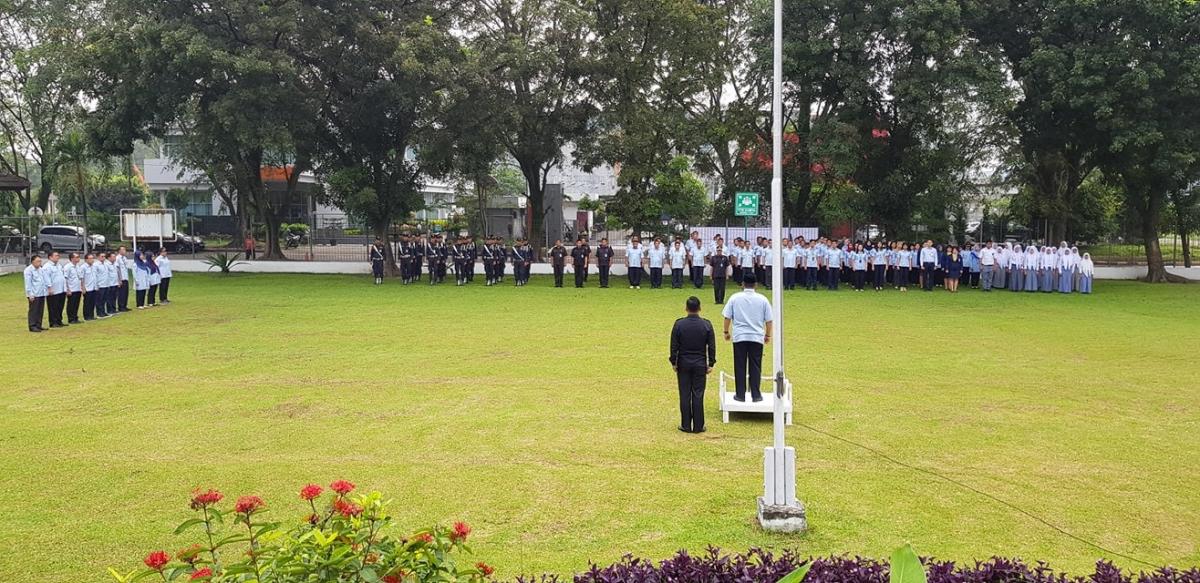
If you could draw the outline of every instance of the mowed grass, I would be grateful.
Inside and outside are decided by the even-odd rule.
[[[690,291],[606,289],[554,289],[544,277],[529,287],[371,286],[367,277],[181,274],[173,284],[174,305],[37,335],[25,333],[20,276],[0,277],[0,365],[0,540],[0,581],[103,582],[107,566],[133,569],[148,550],[179,548],[192,541],[170,533],[188,515],[187,496],[195,486],[266,497],[276,518],[300,517],[299,486],[344,478],[395,497],[394,513],[403,530],[461,519],[472,523],[475,556],[496,565],[502,578],[543,571],[567,574],[629,554],[658,559],[681,549],[795,548],[804,553],[884,555],[906,541],[925,554],[962,561],[1001,555],[1048,561],[1056,567],[1082,573],[1103,556],[1129,567],[1144,567],[1086,545],[983,495],[806,428],[804,424],[989,493],[1086,540],[1154,564],[1200,565],[1200,287],[1100,282],[1094,296],[997,293],[793,292],[786,295],[788,373],[796,385],[797,425],[787,431],[799,459],[797,483],[812,529],[801,537],[764,534],[754,524],[754,501],[762,486],[762,448],[771,441],[768,418],[743,418],[721,425],[712,382],[708,399],[709,433],[699,436],[679,434],[674,380],[667,362],[668,332]],[[720,368],[731,369],[731,347],[719,343]],[[711,289],[699,295],[710,308]]]

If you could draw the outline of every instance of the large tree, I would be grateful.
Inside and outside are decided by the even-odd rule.
[[[515,160],[526,180],[532,219],[528,235],[533,242],[544,240],[544,217],[542,210],[546,177],[551,168],[561,163],[564,146],[586,136],[595,108],[586,80],[594,58],[593,50],[594,17],[580,0],[472,0],[466,3],[470,46],[495,93],[493,122],[506,152]]]
[[[349,0],[310,3],[302,17],[304,36],[294,49],[312,86],[323,87],[316,140],[317,168],[326,181],[328,200],[367,223],[376,237],[385,238],[392,223],[424,207],[422,190],[425,179],[449,173],[450,150],[439,146],[446,142],[446,113],[460,98],[456,79],[469,67],[453,30],[451,6],[441,0],[415,0],[402,4],[384,0]],[[398,273],[390,246],[385,246],[388,273]]]

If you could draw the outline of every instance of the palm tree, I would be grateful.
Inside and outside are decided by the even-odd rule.
[[[84,240],[84,254],[88,253],[90,242],[87,230],[88,221],[87,212],[86,185],[86,167],[96,158],[84,134],[76,129],[65,134],[58,147],[59,153],[58,165],[60,169],[68,170],[76,192],[80,196],[83,218]]]

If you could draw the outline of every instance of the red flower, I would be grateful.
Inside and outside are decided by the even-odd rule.
[[[194,544],[177,552],[176,557],[179,560],[186,563],[191,564],[196,561],[203,549],[199,544]]]
[[[161,572],[171,559],[170,555],[166,551],[158,550],[160,551],[155,551],[146,556],[144,560],[145,565],[151,569]]]
[[[356,504],[340,498],[333,503],[334,510],[345,517],[351,517],[360,515],[363,511],[363,508]]]
[[[196,581],[194,580],[206,580],[212,578],[213,573],[210,567],[205,567],[200,569],[193,572],[188,580]]]
[[[198,510],[214,505],[222,500],[225,496],[215,489],[210,489],[203,491],[197,489],[193,491],[191,503],[191,509]]]
[[[459,521],[454,524],[450,536],[452,541],[465,541],[471,532],[471,527],[464,522]]]
[[[392,574],[394,575],[387,575],[382,578],[383,583],[401,583],[402,580],[400,576]]]
[[[480,573],[485,577],[491,576],[494,572],[494,568],[490,566],[483,562],[478,562],[476,566]]]
[[[433,536],[429,533],[421,533],[415,537],[414,536],[415,540],[427,544],[433,543]]]
[[[264,508],[266,503],[259,496],[242,496],[237,501],[235,507],[235,511],[240,514],[249,515],[254,513]]]
[[[323,488],[321,486],[314,484],[308,484],[301,489],[300,496],[303,500],[311,501],[317,498],[323,492]]]
[[[344,496],[355,489],[355,485],[349,481],[343,480],[337,480],[330,484],[331,489],[340,495]]]
[[[874,128],[872,131],[872,138],[879,139],[886,138],[890,137],[890,131],[886,129]]]

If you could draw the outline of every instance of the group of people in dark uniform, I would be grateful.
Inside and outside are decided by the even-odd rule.
[[[452,269],[457,286],[467,285],[475,281],[477,262],[482,264],[488,286],[498,285],[504,281],[508,264],[512,263],[515,285],[522,286],[529,281],[530,267],[534,259],[534,251],[525,238],[518,239],[512,246],[506,246],[502,237],[495,235],[488,236],[481,245],[473,237],[464,235],[455,238],[453,243],[447,244],[442,234],[434,234],[424,237],[405,232],[392,250],[394,257],[400,268],[402,281],[406,285],[423,281],[423,270],[428,276],[429,285],[442,284]],[[382,240],[376,239],[369,249],[369,256],[376,285],[383,283],[387,246]]]

